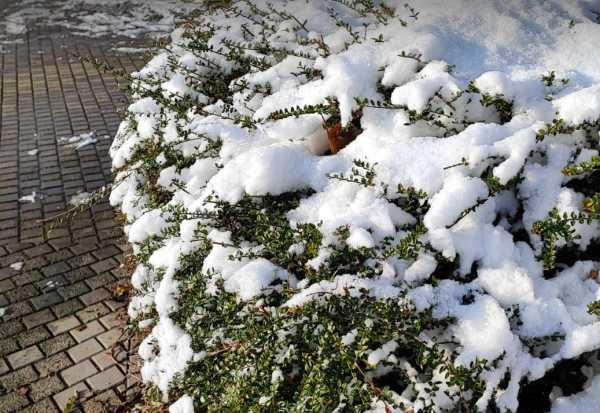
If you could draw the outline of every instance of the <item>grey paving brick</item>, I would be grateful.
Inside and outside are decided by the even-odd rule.
[[[19,346],[16,340],[17,339],[10,337],[12,338],[8,338],[0,340],[0,356],[9,354],[19,350]]]
[[[87,382],[93,391],[100,391],[105,390],[109,388],[118,384],[123,381],[125,377],[122,373],[117,366],[113,366],[108,369],[97,374],[87,379]]]
[[[29,404],[29,400],[25,396],[20,394],[16,392],[12,392],[0,397],[0,412],[11,412],[18,411]]]
[[[68,285],[63,287],[59,287],[57,290],[60,295],[66,300],[79,296],[88,292],[90,288],[86,284],[82,282],[77,283]]]
[[[19,351],[11,354],[7,356],[7,360],[13,369],[17,369],[26,365],[34,362],[43,358],[44,356],[37,346],[34,345]]]
[[[36,380],[38,376],[37,374],[31,366],[28,366],[21,369],[11,372],[0,377],[0,384],[7,390],[11,390],[22,386],[30,383]]]
[[[39,401],[47,397],[62,391],[65,387],[64,385],[58,376],[49,376],[43,378],[36,382],[31,384],[29,394],[32,400],[35,402]]]
[[[107,286],[117,280],[115,278],[110,272],[105,272],[93,277],[86,280],[85,281],[88,286],[93,289],[99,288],[103,286]]]
[[[117,408],[122,405],[121,401],[113,390],[109,389],[91,399],[84,402],[83,406],[85,413],[100,413],[107,410],[111,411]]]
[[[70,315],[80,310],[84,307],[83,303],[77,298],[72,299],[56,305],[52,307],[53,311],[58,318],[62,318],[68,315]]]
[[[67,272],[63,274],[66,279],[72,283],[83,280],[95,276],[96,274],[91,268],[87,267],[79,267]]]
[[[120,328],[114,328],[112,329],[107,331],[97,336],[97,338],[102,344],[105,348],[109,348],[110,347],[118,341],[122,334],[122,332]]]
[[[81,342],[100,334],[104,332],[105,328],[98,321],[94,320],[89,323],[81,325],[81,326],[74,329],[69,332],[74,337],[77,342]]]
[[[0,322],[0,339],[3,338],[9,337],[18,333],[24,330],[25,328],[21,321],[22,320],[13,320],[6,322]]]
[[[56,275],[61,274],[71,269],[70,268],[70,267],[67,263],[63,262],[58,262],[53,264],[52,264],[43,268],[42,272],[46,277],[50,277]]]
[[[63,379],[68,386],[72,385],[89,377],[97,373],[97,369],[90,360],[84,360],[82,362],[62,371],[60,374]]]
[[[15,288],[15,285],[11,279],[6,279],[1,281],[0,282],[0,293],[3,293],[7,291],[11,290]]]
[[[42,341],[50,337],[50,334],[43,324],[30,330],[27,330],[19,334],[15,337],[21,347],[27,347],[31,345]]]
[[[32,298],[31,302],[34,308],[38,310],[44,308],[63,302],[63,298],[55,291],[50,291],[39,296]]]
[[[101,301],[107,300],[112,296],[110,292],[103,288],[99,288],[88,293],[84,294],[79,297],[86,305],[91,305]]]
[[[95,354],[103,350],[103,348],[96,339],[92,338],[69,349],[68,353],[71,358],[76,363],[80,361],[90,357]]]
[[[23,318],[23,323],[25,324],[26,328],[30,329],[39,325],[47,323],[54,320],[54,316],[49,309],[45,309],[24,317]]]
[[[87,307],[80,311],[76,313],[77,317],[83,322],[85,323],[103,316],[109,313],[111,311],[102,303],[100,302]]]
[[[116,361],[112,356],[110,350],[105,350],[93,356],[92,359],[96,365],[100,370],[104,370],[113,365],[117,362]]]
[[[27,302],[24,301],[20,302],[14,303],[7,307],[5,314],[3,315],[4,320],[9,320],[24,316],[32,312],[33,310],[32,306]]]
[[[47,324],[47,326],[51,333],[55,336],[72,329],[80,325],[80,321],[74,316],[70,316],[57,320]]]
[[[119,265],[119,264],[115,259],[111,258],[108,258],[91,265],[91,268],[97,273],[101,273],[109,270]]]
[[[87,398],[92,393],[85,383],[81,382],[60,392],[53,396],[53,398],[61,411],[63,411],[68,404],[72,401],[78,401]]]
[[[67,333],[65,333],[60,335],[53,338],[47,340],[39,344],[39,346],[44,353],[48,356],[64,350],[76,344],[74,339]]]
[[[21,413],[62,413],[58,409],[54,403],[51,398],[46,398],[31,405],[23,409]]]
[[[65,352],[61,352],[53,355],[37,362],[34,365],[36,369],[41,377],[47,376],[51,374],[56,373],[66,368],[71,366],[73,363]]]

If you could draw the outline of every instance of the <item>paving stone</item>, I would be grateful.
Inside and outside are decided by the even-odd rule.
[[[31,302],[34,308],[37,310],[51,306],[62,302],[63,298],[55,291],[51,291],[37,297],[31,298]]]
[[[0,322],[0,338],[4,338],[9,337],[18,333],[24,330],[25,328],[20,320],[12,320],[7,322]]]
[[[57,290],[60,295],[66,300],[79,296],[88,292],[89,288],[86,284],[82,282],[77,283],[62,287],[59,287]]]
[[[85,324],[70,331],[71,335],[74,337],[77,342],[82,342],[105,331],[105,328],[97,321],[92,321],[91,323]]]
[[[115,311],[120,308],[124,307],[128,304],[126,302],[122,301],[110,300],[106,300],[108,301],[104,301],[104,304],[108,306],[111,311]]]
[[[92,254],[100,260],[115,256],[121,253],[120,249],[113,245],[108,245],[108,246],[97,249],[92,252]],[[107,222],[111,222],[114,226],[115,224],[113,220],[109,221],[105,221]]]
[[[12,291],[7,295],[10,302],[15,303],[22,301],[40,294],[34,284],[29,284],[18,288]]]
[[[76,245],[71,246],[71,248],[70,248],[73,253],[77,255],[85,253],[96,250],[98,247],[98,245],[96,241],[92,239],[86,239],[88,240],[83,239],[85,240],[79,240]]]
[[[73,347],[68,350],[69,355],[76,363],[80,361],[90,357],[95,354],[103,350],[103,347],[99,344],[97,340],[92,338]]]
[[[27,256],[31,258],[46,254],[47,254],[54,251],[53,250],[48,244],[44,243],[34,247],[26,249],[23,251]]]
[[[0,340],[0,356],[7,355],[16,351],[20,348],[15,338],[8,338]]]
[[[49,263],[45,256],[37,256],[39,257],[29,258],[24,261],[23,271],[36,271],[45,266]]]
[[[11,279],[6,279],[1,281],[0,282],[0,293],[2,293],[11,290],[15,288],[15,284],[13,283]]]
[[[57,273],[63,272],[68,270],[69,266],[64,262],[73,256],[73,253],[69,249],[63,248],[51,253],[46,255],[45,258],[51,263],[53,263],[51,271],[56,271],[55,274],[49,274],[54,275]]]
[[[97,260],[92,254],[88,253],[80,255],[71,258],[67,261],[72,268],[77,268],[91,264],[97,261]]]
[[[95,276],[96,274],[91,268],[87,267],[79,267],[81,268],[76,268],[63,274],[66,279],[72,283],[83,280]]]
[[[70,367],[73,363],[70,359],[66,353],[62,352],[51,356],[37,362],[34,365],[40,376],[43,377],[47,376],[65,369],[65,368]]]
[[[36,270],[32,270],[25,273],[22,273],[12,278],[16,285],[20,286],[39,281],[43,279],[43,277],[40,272]]]
[[[32,306],[27,302],[18,302],[12,304],[7,308],[5,313],[3,317],[5,320],[9,320],[24,316],[32,312],[33,310]]]
[[[58,318],[62,318],[68,315],[71,315],[84,308],[83,304],[77,297],[72,299],[56,305],[52,307],[53,311]]]
[[[71,270],[70,269],[69,265],[64,262],[59,262],[52,264],[42,269],[42,274],[43,272],[44,276],[49,277],[56,275],[61,274],[69,270]]]
[[[29,404],[29,400],[25,396],[20,394],[16,392],[12,392],[0,397],[0,412],[11,412],[18,411]]]
[[[55,337],[47,340],[39,344],[39,346],[44,353],[48,356],[64,350],[74,345],[75,345],[75,340],[67,333]]]
[[[7,356],[7,360],[13,369],[17,369],[26,365],[34,362],[43,358],[44,356],[37,346],[32,346],[11,354]]]
[[[44,340],[51,336],[48,330],[42,325],[29,330],[25,331],[21,333],[15,337],[21,347],[26,347]]]
[[[104,333],[97,336],[97,338],[102,344],[105,348],[108,348],[118,341],[122,334],[122,333],[121,329],[117,328],[112,328],[114,329],[109,330]]]
[[[125,377],[116,365],[108,369],[97,374],[87,379],[87,382],[93,391],[100,391],[105,390],[113,386],[118,384],[123,381]]]
[[[46,398],[38,402],[23,409],[21,413],[61,413],[61,412],[50,398]]]
[[[118,262],[112,258],[108,258],[91,265],[91,267],[97,274],[108,271],[113,268],[117,266],[118,266]]]
[[[86,305],[91,305],[101,301],[107,300],[112,296],[110,292],[103,288],[99,288],[83,295],[79,297]]]
[[[0,375],[1,375],[9,371],[10,369],[6,362],[5,362],[3,358],[0,358]]]
[[[81,322],[74,316],[70,316],[52,322],[47,324],[47,326],[51,333],[55,336],[72,329],[78,326]]]
[[[0,377],[0,384],[7,390],[11,390],[22,386],[30,383],[36,380],[38,376],[37,374],[31,366],[28,366],[21,369],[11,372]]]
[[[87,307],[80,311],[76,313],[77,317],[84,323],[98,318],[105,315],[111,311],[104,304],[100,302]]]
[[[57,249],[64,248],[70,245],[71,241],[70,234],[66,233],[65,235],[63,232],[62,236],[57,237],[53,237],[53,238],[48,240],[48,244],[52,246],[53,248]]]
[[[64,385],[58,376],[48,376],[36,382],[31,384],[30,389],[31,389],[29,394],[32,400],[35,402],[62,391],[65,387]]]
[[[102,393],[83,403],[83,408],[85,413],[102,413],[113,410],[119,407],[122,403],[121,401],[113,390],[108,390]]]
[[[110,350],[105,350],[93,356],[92,359],[96,365],[100,370],[104,370],[113,365],[116,364],[116,360],[113,358]]]
[[[124,314],[120,312],[112,312],[100,318],[100,321],[103,325],[105,328],[110,329],[114,327],[121,326],[125,323],[122,319],[123,316],[124,318]]]
[[[23,317],[23,322],[28,330],[39,325],[47,323],[54,320],[54,316],[49,309],[45,309],[32,314],[27,316]]]
[[[72,401],[82,400],[88,397],[91,393],[91,392],[85,383],[81,382],[74,386],[70,387],[55,395],[53,397],[60,410],[64,411],[65,407]]]
[[[67,369],[63,370],[60,374],[63,379],[67,385],[71,385],[95,374],[97,370],[93,363],[88,359]]]
[[[115,277],[110,273],[106,272],[90,278],[85,281],[88,286],[93,289],[99,288],[103,286],[107,286],[115,281]]]

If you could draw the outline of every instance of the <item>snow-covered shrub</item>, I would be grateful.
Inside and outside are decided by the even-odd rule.
[[[573,406],[593,409],[599,381],[600,316],[598,135],[600,106],[600,72],[577,57],[591,51],[584,48],[570,60],[580,68],[568,79],[563,68],[539,67],[528,61],[532,53],[545,63],[555,61],[552,49],[526,50],[532,29],[530,16],[516,7],[517,17],[503,19],[505,40],[531,54],[504,53],[503,37],[486,37],[469,18],[490,23],[504,16],[490,4],[439,5],[430,0],[415,7],[389,2],[324,1],[242,2],[200,11],[173,33],[171,43],[130,79],[133,102],[110,150],[116,174],[111,200],[128,218],[125,229],[139,264],[131,279],[136,291],[128,310],[139,326],[152,328],[140,349],[143,379],[159,390],[173,412],[212,411],[360,411],[383,412],[457,411],[565,411]],[[529,10],[542,40],[551,35],[560,53],[562,37],[579,27],[590,36],[600,36],[600,29],[584,4],[564,10],[557,3]],[[453,43],[472,48],[468,60],[456,52]],[[504,59],[505,72],[493,71],[493,56]],[[485,47],[485,59],[474,54],[474,49]]]

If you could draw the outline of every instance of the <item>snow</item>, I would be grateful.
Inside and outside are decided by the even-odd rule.
[[[183,69],[170,66],[168,53],[159,54],[133,77],[173,102],[186,97],[205,110],[177,114],[154,98],[135,96],[110,150],[118,177],[109,201],[127,216],[126,232],[137,253],[147,242],[157,246],[131,277],[137,291],[128,312],[142,318],[149,309],[156,309],[156,323],[139,351],[144,361],[142,376],[166,393],[172,380],[194,357],[189,334],[169,317],[178,307],[180,259],[202,247],[195,230],[206,225],[208,249],[200,270],[208,285],[200,294],[217,295],[220,285],[248,307],[288,285],[292,293],[283,306],[296,309],[330,294],[408,300],[420,311],[431,308],[435,317],[453,317],[455,321],[442,338],[455,340],[456,364],[466,365],[480,359],[499,362],[482,374],[487,386],[476,406],[484,412],[493,397],[500,411],[517,410],[520,382],[542,378],[557,362],[600,350],[600,324],[586,306],[600,298],[600,284],[589,276],[600,264],[590,249],[600,237],[600,223],[574,223],[576,238],[570,245],[591,256],[590,261],[563,262],[550,278],[544,272],[541,237],[532,228],[554,208],[561,213],[578,213],[589,194],[567,184],[571,178],[561,172],[565,167],[597,155],[597,138],[578,131],[536,138],[537,132],[557,117],[571,126],[600,119],[600,66],[600,51],[588,40],[600,37],[600,26],[591,19],[592,2],[549,2],[524,6],[519,2],[424,1],[418,3],[419,18],[405,27],[397,22],[365,28],[353,19],[365,41],[348,46],[349,34],[330,20],[322,2],[288,2],[289,9],[308,22],[310,38],[324,40],[332,54],[318,57],[310,47],[298,44],[284,23],[271,39],[279,45],[296,49],[310,57],[289,56],[263,70],[255,68],[230,84],[243,81],[255,87],[269,84],[270,93],[231,92],[234,111],[257,122],[256,128],[244,128],[227,118],[223,102],[212,102],[191,84]],[[212,211],[213,196],[234,205],[249,195],[252,199],[310,189],[285,216],[292,230],[313,223],[324,239],[307,267],[319,271],[336,248],[365,249],[373,253],[366,264],[372,275],[337,272],[329,279],[298,279],[296,274],[259,255],[262,247],[246,241],[234,246],[235,233],[215,228],[200,215]],[[327,132],[319,115],[297,116],[275,121],[265,120],[274,111],[297,106],[322,104],[332,97],[337,100],[343,126],[359,115],[361,134],[335,155],[328,154]],[[157,187],[171,195],[163,208],[155,206],[144,191],[148,184],[134,155],[149,144],[161,146],[153,157],[157,170]],[[599,382],[596,377],[584,393],[555,400],[553,410],[559,412],[592,409]],[[419,252],[410,257],[384,256],[385,247],[401,243],[418,223],[425,225]],[[185,46],[179,29],[172,34],[171,55],[182,67],[202,73],[208,69]],[[368,353],[368,364],[379,369],[397,346],[393,339]],[[542,339],[555,333],[565,337],[540,355],[521,343],[526,339]],[[512,117],[503,123],[494,106],[482,103],[482,94],[512,102]],[[375,175],[371,183],[348,182],[358,159],[369,163]],[[356,97],[383,100],[385,90],[395,108],[364,108],[358,115]],[[418,213],[405,208],[399,185],[422,193]],[[540,78],[551,70],[570,80],[558,86],[545,86]],[[170,409],[171,413],[193,411],[193,399],[183,395]],[[293,75],[300,63],[321,72],[313,79]],[[227,32],[214,35],[242,39],[239,15]],[[301,257],[306,246],[296,240],[287,250],[290,257]],[[351,346],[359,333],[355,328],[340,337],[343,346]],[[436,110],[438,123],[419,118],[419,111]],[[175,218],[168,209],[175,206],[197,217]],[[228,74],[236,68],[219,57],[212,57]],[[220,142],[217,154],[202,155],[209,143]],[[450,404],[443,394],[427,395],[422,396]],[[177,148],[176,159],[187,161],[182,168],[168,152]],[[464,92],[471,80],[479,92]],[[347,230],[348,238],[339,239],[339,228]]]
[[[169,413],[194,413],[194,408],[193,401],[192,397],[187,395],[182,396],[174,403],[169,407]]]
[[[83,204],[87,203],[90,199],[90,194],[86,192],[79,192],[71,197],[69,200],[69,204],[75,206],[83,205]]]
[[[114,47],[110,50],[113,50],[120,53],[131,54],[140,54],[149,52],[151,49],[147,48],[131,47]]]
[[[31,156],[33,156],[37,155],[38,151],[38,149],[34,149],[27,152],[27,154]]]
[[[570,413],[574,412],[581,413],[594,413],[597,411],[600,404],[600,376],[596,376],[589,386],[583,392],[567,397],[559,397],[553,402],[551,413]]]
[[[426,279],[434,272],[437,267],[437,262],[434,257],[428,254],[424,254],[420,253],[418,257],[406,270],[404,274],[404,279],[407,283],[412,284],[420,282]]]
[[[78,150],[86,146],[97,143],[98,139],[97,139],[95,130],[85,133],[69,137],[62,137],[58,139],[58,143],[64,143],[68,147],[74,148],[74,150]]]
[[[250,262],[239,269],[225,281],[225,291],[237,293],[241,300],[249,300],[260,295],[268,288],[271,283],[277,279],[284,281],[292,281],[292,285],[296,284],[293,277],[286,271],[274,265],[269,261],[261,258]]]
[[[466,177],[459,174],[451,174],[445,181],[441,190],[431,198],[431,202],[432,206],[424,218],[424,222],[428,229],[433,230],[443,227],[448,226],[457,220],[463,211],[474,206],[478,200],[485,198],[488,194],[488,190],[486,185],[481,179],[477,178]]]
[[[391,340],[379,348],[371,352],[367,358],[367,362],[370,366],[374,367],[378,364],[383,360],[388,357],[390,353],[394,351],[398,346],[395,340]]]
[[[515,85],[506,74],[498,71],[491,71],[481,74],[474,82],[475,86],[483,93],[488,95],[495,96],[499,95],[511,101],[515,95]]]
[[[600,117],[600,85],[594,85],[569,94],[553,102],[554,106],[562,118],[570,123],[577,124],[581,123],[585,121],[591,122]],[[586,102],[586,105],[582,108],[580,102]]]
[[[15,262],[10,265],[10,268],[14,270],[19,271],[21,270],[24,264],[23,262]]]
[[[304,189],[307,185],[315,171],[315,158],[305,150],[303,146],[287,144],[281,144],[253,149],[241,155],[230,162],[209,181],[206,189],[213,190],[220,198],[234,203],[240,200],[244,193],[252,195],[263,195],[269,193],[275,195],[285,192]],[[243,174],[238,173],[242,168],[247,172]],[[271,180],[276,176],[278,180]]]
[[[91,37],[114,36],[121,36],[131,38],[138,38],[144,35],[165,35],[174,29],[176,21],[175,14],[179,12],[188,12],[198,6],[192,3],[174,0],[131,0],[124,2],[113,0],[109,0],[99,3],[94,0],[59,0],[51,2],[41,2],[37,0],[22,0],[18,2],[18,7],[7,5],[5,10],[0,10],[0,27],[3,31],[12,36],[20,36],[28,31],[28,26],[35,24],[36,20],[43,19],[44,24],[64,28],[76,34]]]
[[[26,202],[35,203],[37,194],[36,191],[32,191],[32,193],[28,195],[25,195],[19,198],[19,202],[25,203]]]
[[[506,264],[502,267],[498,268],[487,268],[480,270],[477,279],[480,285],[501,304],[507,306],[523,303],[532,302],[535,298],[534,284],[531,278],[524,269],[513,264]]]

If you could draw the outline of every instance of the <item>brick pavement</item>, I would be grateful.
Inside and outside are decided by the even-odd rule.
[[[73,404],[75,411],[102,411],[102,400],[119,405],[134,378],[128,378],[126,343],[122,335],[126,303],[114,297],[115,286],[125,279],[124,256],[126,252],[121,228],[111,207],[104,201],[47,234],[50,223],[44,222],[69,207],[69,200],[78,193],[97,190],[111,181],[108,148],[120,121],[117,111],[126,105],[126,98],[118,89],[116,80],[109,74],[99,72],[91,65],[81,63],[73,54],[95,57],[128,71],[139,68],[144,62],[129,55],[111,53],[112,41],[77,38],[63,32],[40,29],[20,37],[20,43],[2,45],[6,53],[0,54],[0,309],[0,382],[0,412],[58,412]],[[95,131],[98,142],[76,150],[60,139]],[[35,192],[35,202],[18,201]]]

